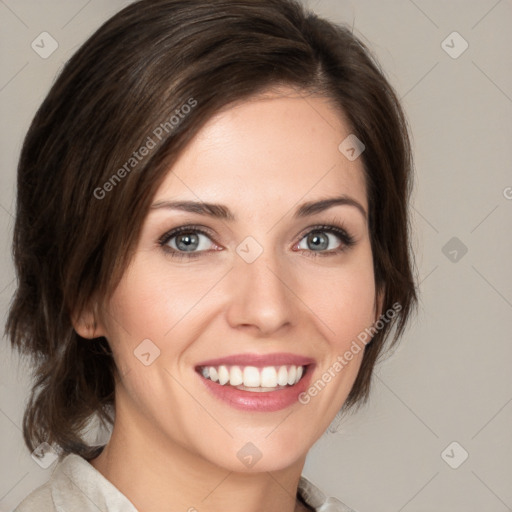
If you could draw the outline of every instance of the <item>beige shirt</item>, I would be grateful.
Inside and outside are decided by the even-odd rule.
[[[75,454],[68,454],[55,467],[50,479],[46,483],[29,494],[13,512],[138,512],[134,505],[111,483],[87,461],[83,458]],[[335,498],[328,498],[315,486],[305,478],[301,477],[297,496],[307,505],[317,512],[356,512]],[[194,510],[191,506],[190,511]]]

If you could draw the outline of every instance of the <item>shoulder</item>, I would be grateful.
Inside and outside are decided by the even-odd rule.
[[[79,512],[96,512],[100,510],[122,512],[138,512],[132,503],[110,482],[88,462],[77,454],[68,454],[57,464],[48,482],[30,493],[18,506],[13,512]]]
[[[309,507],[316,512],[357,512],[336,498],[328,497],[315,485],[305,477],[301,476],[298,489],[298,497]]]

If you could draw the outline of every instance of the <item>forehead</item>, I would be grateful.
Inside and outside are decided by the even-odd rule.
[[[350,133],[350,128],[344,117],[326,98],[310,95],[299,95],[296,91],[283,89],[255,97],[224,109],[208,121],[179,157],[155,194],[155,202],[176,200],[213,201],[228,205],[235,211],[242,211],[256,215],[262,212],[278,214],[299,202],[345,194],[354,198],[367,209],[366,188],[361,157],[351,162],[338,148],[340,144]]]

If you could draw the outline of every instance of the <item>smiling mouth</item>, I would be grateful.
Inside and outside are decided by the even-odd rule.
[[[229,386],[243,391],[256,392],[271,392],[292,387],[302,380],[307,372],[308,365],[286,365],[258,367],[254,366],[226,365],[220,365],[218,366],[201,366],[197,368],[198,373],[205,379],[216,383],[222,386]]]

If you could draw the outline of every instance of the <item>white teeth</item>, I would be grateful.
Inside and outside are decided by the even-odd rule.
[[[226,366],[220,366],[218,370],[219,383],[222,385],[226,384],[230,379],[230,374]]]
[[[270,366],[261,368],[250,366],[245,367],[221,365],[217,367],[210,366],[201,368],[201,373],[204,378],[217,382],[221,385],[228,384],[239,389],[248,390],[257,392],[272,391],[279,387],[290,386],[299,382],[303,375],[305,367],[292,365],[287,366],[283,365],[278,367]]]
[[[291,366],[288,371],[288,385],[293,385],[295,382],[297,372],[297,368],[295,366]]]
[[[243,369],[243,385],[247,387],[260,387],[260,373],[257,367],[248,366]]]
[[[274,367],[264,367],[261,372],[261,387],[268,387],[272,388],[277,386],[277,373]]]
[[[287,366],[281,366],[279,369],[277,376],[277,381],[278,385],[283,386],[287,385],[288,383],[288,371],[286,367]]]
[[[229,382],[231,386],[237,386],[243,384],[243,375],[242,371],[239,366],[232,366],[230,372],[230,382]]]
[[[218,380],[218,374],[216,368],[212,367],[209,367],[209,377],[213,382],[217,382]]]

